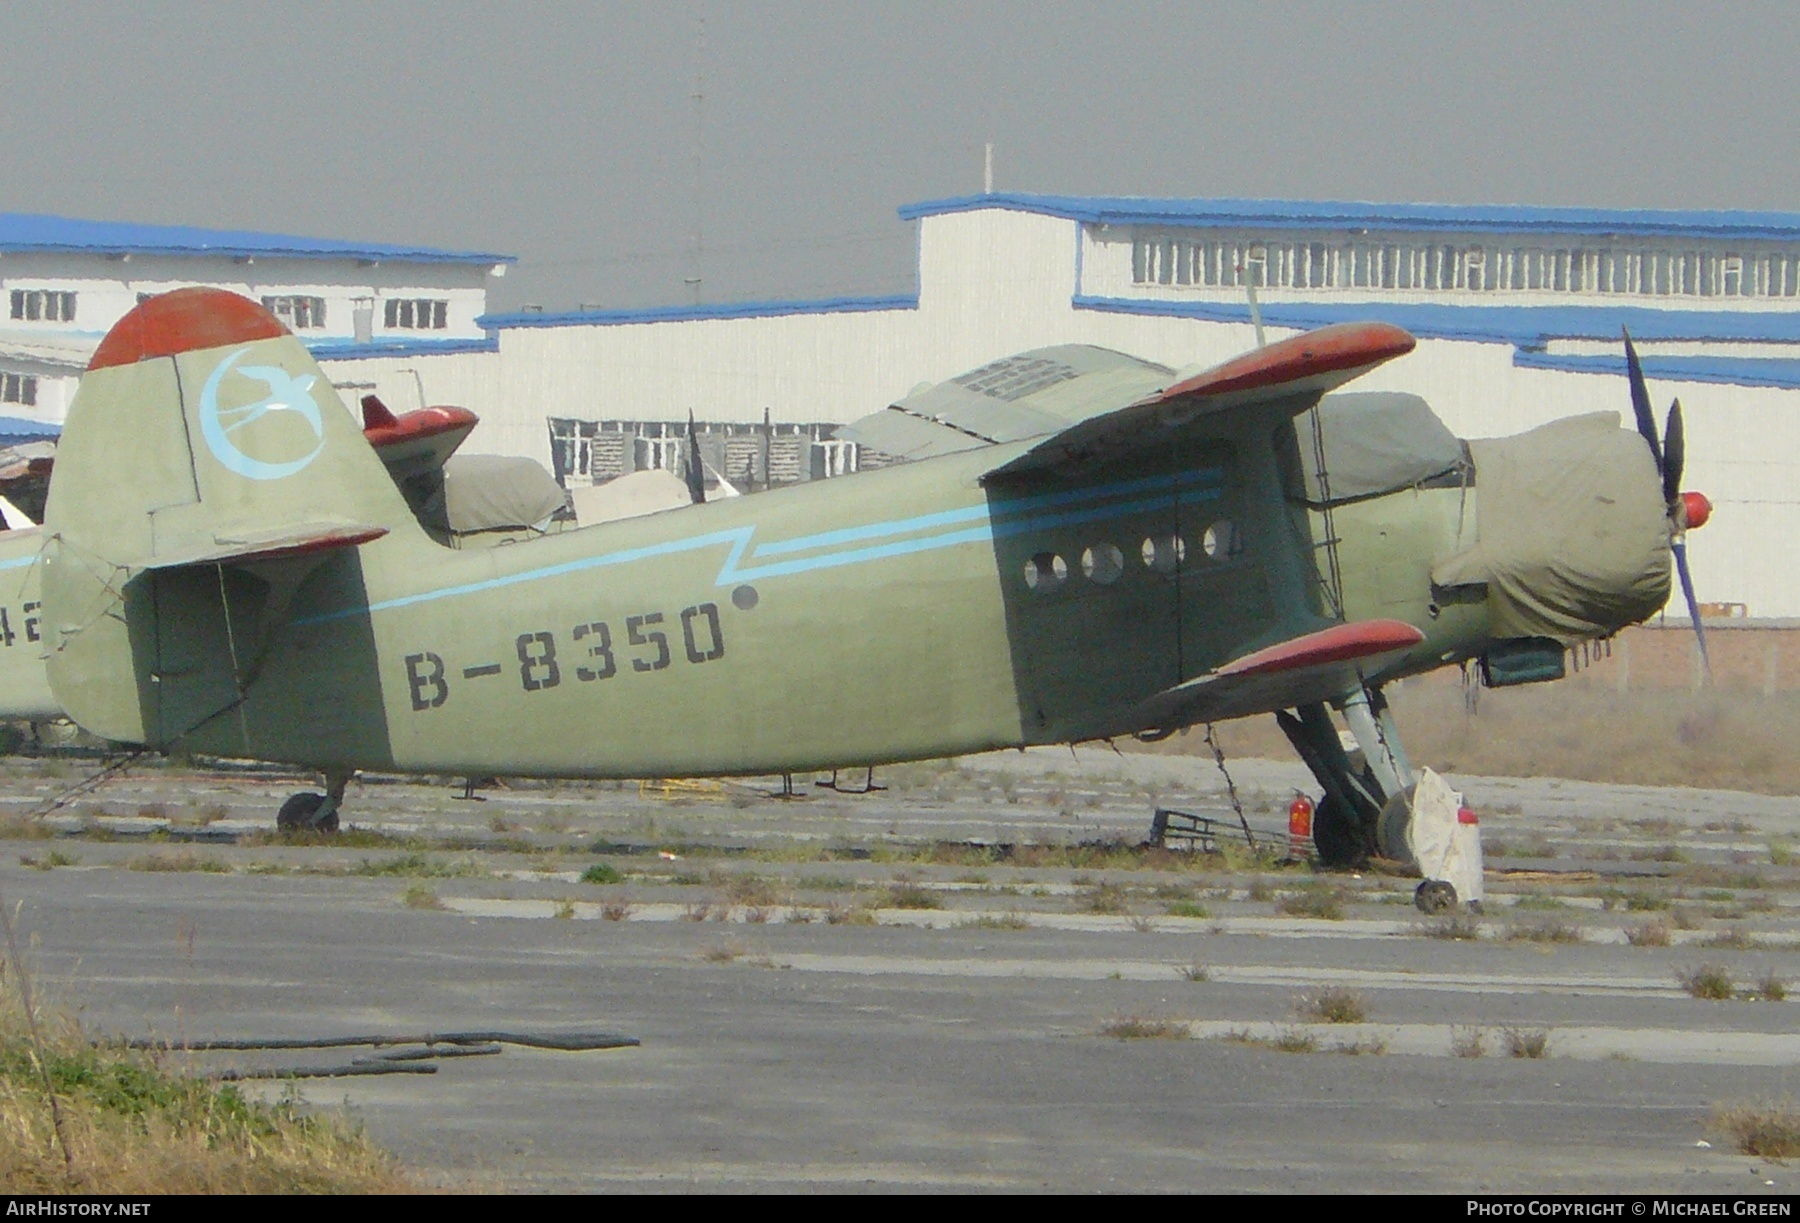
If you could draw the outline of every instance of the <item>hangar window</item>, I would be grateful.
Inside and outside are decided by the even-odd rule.
[[[10,293],[10,314],[12,319],[30,321],[73,322],[75,318],[76,308],[76,296],[74,292],[44,290],[15,290]]]
[[[0,373],[0,402],[29,406],[35,406],[37,399],[37,377],[12,373]]]
[[[447,326],[447,302],[443,300],[425,299],[388,299],[385,303],[385,325],[388,329],[403,330],[442,330]]]
[[[296,330],[324,328],[325,324],[325,303],[322,297],[298,295],[263,296],[262,305],[291,329]]]

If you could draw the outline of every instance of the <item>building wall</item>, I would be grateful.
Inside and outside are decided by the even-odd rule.
[[[550,464],[548,417],[608,421],[760,422],[766,407],[777,421],[808,424],[846,423],[903,396],[921,382],[938,382],[1004,354],[1058,343],[1094,343],[1182,368],[1210,366],[1253,347],[1256,335],[1248,324],[1075,307],[1076,291],[1091,292],[1103,272],[1109,291],[1129,292],[1127,233],[1031,213],[988,208],[926,217],[919,222],[919,293],[916,307],[785,313],[764,317],[500,327],[498,353],[328,363],[333,379],[373,381],[392,406],[417,406],[416,369],[430,402],[462,403],[484,418],[468,445],[471,452],[524,454]],[[1673,396],[1682,399],[1690,441],[1685,485],[1707,491],[1717,509],[1711,522],[1691,539],[1690,558],[1702,599],[1746,603],[1757,616],[1800,615],[1800,567],[1775,563],[1800,535],[1800,502],[1789,486],[1800,467],[1800,424],[1794,423],[1797,391],[1710,383],[1652,382],[1659,415]],[[1631,412],[1620,377],[1520,366],[1511,344],[1424,338],[1416,351],[1360,380],[1357,387],[1422,393],[1458,435],[1480,437],[1516,433],[1577,412]],[[1708,345],[1712,355],[1756,355],[1757,345]],[[1271,341],[1294,332],[1271,327]]]

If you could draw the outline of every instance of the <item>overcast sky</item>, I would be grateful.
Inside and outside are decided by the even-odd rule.
[[[0,210],[266,230],[507,252],[521,264],[494,288],[494,306],[687,302],[697,227],[707,301],[905,291],[913,287],[913,236],[893,212],[900,203],[980,190],[983,142],[995,142],[998,189],[1074,193],[1799,209],[1800,11],[1791,4],[1111,3],[427,4],[85,4],[65,2],[0,8]]]

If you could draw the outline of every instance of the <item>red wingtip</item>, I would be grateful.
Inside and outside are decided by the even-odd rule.
[[[450,406],[433,406],[406,413],[396,418],[389,414],[388,423],[365,424],[364,434],[371,444],[378,449],[398,443],[437,436],[459,428],[473,428],[479,420],[475,413],[465,408]],[[368,421],[367,402],[365,398],[365,422]]]
[[[177,355],[184,352],[288,335],[288,329],[262,306],[236,294],[210,287],[183,288],[155,296],[137,305],[114,325],[97,347],[87,368],[91,370],[132,364],[151,358]]]
[[[1248,675],[1267,674],[1358,659],[1413,647],[1426,639],[1422,631],[1406,622],[1388,619],[1376,619],[1342,624],[1283,642],[1240,658],[1219,669],[1219,675]]]
[[[1168,388],[1158,397],[1165,400],[1194,395],[1214,395],[1278,385],[1324,374],[1370,366],[1412,352],[1417,340],[1402,328],[1382,322],[1356,322],[1326,326],[1258,349]]]

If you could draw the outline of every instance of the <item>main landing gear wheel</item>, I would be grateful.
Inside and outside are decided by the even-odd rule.
[[[283,803],[277,815],[277,827],[280,832],[307,832],[336,833],[339,829],[339,819],[335,807],[321,819],[317,814],[327,800],[327,795],[309,791],[294,794]]]
[[[1324,866],[1338,868],[1358,866],[1367,858],[1362,830],[1353,817],[1329,794],[1320,801],[1314,813],[1313,826],[1313,838],[1320,862]]]
[[[1436,915],[1447,911],[1457,906],[1458,900],[1454,886],[1447,881],[1441,880],[1426,880],[1419,885],[1415,892],[1414,903],[1426,915]]]

